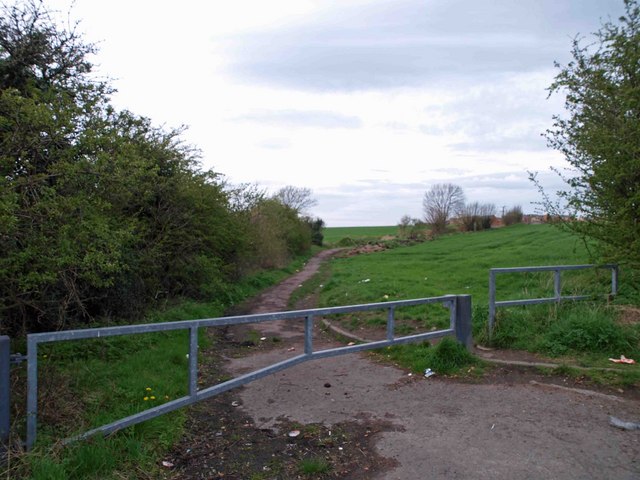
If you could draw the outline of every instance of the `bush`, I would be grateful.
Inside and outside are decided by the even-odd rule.
[[[514,206],[503,215],[503,225],[508,226],[519,223],[522,223],[523,219],[523,214],[521,206]]]

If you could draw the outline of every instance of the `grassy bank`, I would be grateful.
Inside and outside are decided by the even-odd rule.
[[[638,345],[640,330],[638,323],[624,321],[617,305],[607,305],[604,296],[610,289],[610,273],[607,269],[562,273],[562,291],[564,295],[577,294],[592,295],[595,301],[572,304],[499,308],[495,335],[490,343],[487,334],[489,268],[497,267],[580,264],[589,263],[589,252],[582,241],[549,225],[517,225],[512,227],[481,232],[443,236],[428,242],[366,255],[334,259],[331,264],[331,276],[321,289],[320,300],[321,306],[367,303],[436,296],[447,294],[471,294],[474,302],[474,339],[501,348],[523,349],[583,365],[611,366],[607,357],[640,356]],[[554,287],[553,272],[526,274],[503,274],[497,276],[497,300],[545,297],[552,297]],[[445,327],[448,321],[448,310],[435,307],[398,309],[397,332],[403,334]],[[384,331],[386,312],[336,317],[336,321],[349,330],[371,336]],[[634,304],[636,293],[625,280],[624,270],[620,278],[620,294],[613,304]]]
[[[154,478],[160,476],[161,467],[157,466],[157,459],[181,437],[188,410],[182,409],[126,429],[107,439],[98,437],[64,447],[60,440],[180,397],[187,393],[188,336],[186,330],[100,339],[73,341],[42,345],[39,352],[39,423],[37,444],[31,453],[11,456],[5,472],[0,468],[0,478],[67,479],[99,479]],[[148,316],[146,322],[159,322],[222,316],[231,303],[240,301],[279,281],[301,268],[308,257],[301,257],[285,269],[263,272],[247,279],[230,291],[227,298],[206,302],[180,302]],[[21,416],[14,421],[13,439],[24,438],[25,368],[14,370],[13,410]],[[212,338],[201,331],[199,336],[200,348],[211,347]],[[16,350],[24,351],[19,345]]]

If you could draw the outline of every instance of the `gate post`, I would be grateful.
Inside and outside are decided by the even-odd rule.
[[[454,327],[456,339],[465,346],[467,350],[471,350],[473,346],[472,333],[472,295],[458,295],[456,297],[455,318]]]
[[[6,446],[8,449],[10,426],[10,340],[8,336],[0,336],[0,452],[1,454]]]

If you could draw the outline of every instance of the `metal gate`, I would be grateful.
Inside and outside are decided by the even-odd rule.
[[[37,432],[38,369],[38,346],[44,343],[188,329],[189,335],[188,394],[179,398],[110,423],[65,440],[66,443],[101,433],[106,435],[127,427],[192,404],[282,370],[307,361],[395,345],[423,341],[452,335],[469,349],[472,345],[471,322],[471,295],[447,295],[437,297],[367,304],[239,316],[148,324],[109,327],[29,334],[27,340],[27,424],[26,448],[30,449],[35,443]],[[198,328],[214,327],[274,321],[285,319],[304,319],[304,353],[224,382],[202,389],[198,389]],[[375,310],[387,310],[386,339],[373,342],[314,351],[312,335],[315,316],[342,314]],[[400,307],[418,306],[426,304],[441,304],[450,310],[449,328],[415,335],[395,337],[395,310]],[[9,434],[9,338],[0,336],[0,443],[7,443]]]

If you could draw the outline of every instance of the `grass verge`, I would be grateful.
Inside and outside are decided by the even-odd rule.
[[[182,409],[125,429],[108,438],[97,437],[63,446],[61,440],[185,395],[187,391],[188,332],[177,331],[45,344],[39,350],[38,440],[29,454],[10,452],[7,465],[0,468],[0,476],[15,479],[106,479],[157,478],[162,475],[157,459],[181,437],[187,411]],[[302,267],[308,257],[300,257],[285,269],[260,273],[231,288],[226,299],[207,302],[181,301],[150,314],[145,322],[161,322],[222,316],[231,303],[240,301],[281,280]],[[18,444],[24,437],[25,368],[12,371],[13,422],[12,441]],[[199,348],[212,347],[210,337],[201,332],[199,336]]]

